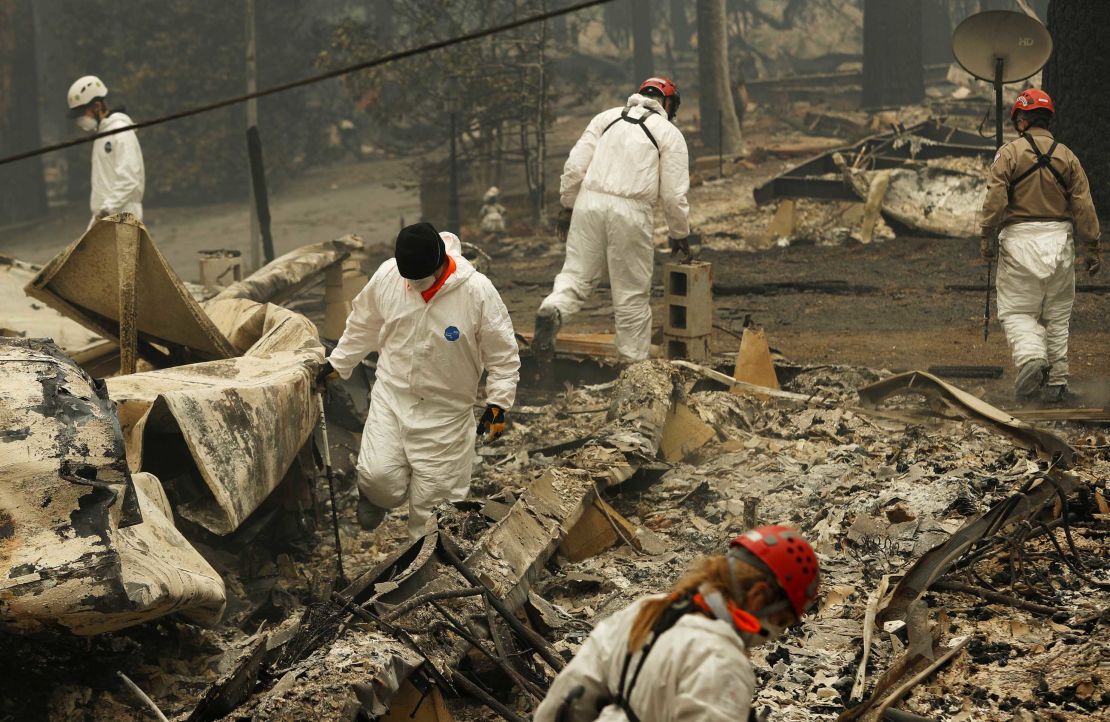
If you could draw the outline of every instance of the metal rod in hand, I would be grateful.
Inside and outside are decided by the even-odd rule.
[[[319,419],[322,441],[322,451],[331,504],[331,511],[335,543],[338,575],[336,581],[338,587],[347,587],[347,580],[344,571],[335,492],[334,485],[334,476],[332,468],[329,442],[328,438],[324,404],[324,392],[320,391],[317,395]]]
[[[984,311],[983,334],[983,340],[987,341],[989,333],[990,311],[990,298],[992,282],[993,268],[993,257],[988,257],[988,274],[987,279]],[[988,243],[992,242],[988,239]]]

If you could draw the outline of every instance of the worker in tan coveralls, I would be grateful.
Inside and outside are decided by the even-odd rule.
[[[1019,95],[1010,116],[1021,137],[1001,147],[991,167],[987,191],[980,217],[982,255],[989,260],[999,253],[996,299],[998,312],[1017,370],[1014,393],[1019,402],[1028,403],[1041,391],[1043,402],[1054,403],[1068,401],[1068,334],[1075,293],[1075,251],[1073,237],[1077,235],[1086,247],[1085,269],[1093,276],[1100,270],[1099,223],[1084,169],[1070,149],[1054,140],[1049,128],[1054,111],[1052,99],[1040,89],[1029,89]],[[991,243],[997,233],[999,251]]]

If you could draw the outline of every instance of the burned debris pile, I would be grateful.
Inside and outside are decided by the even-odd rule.
[[[473,499],[442,507],[415,544],[393,519],[370,539],[352,530],[353,486],[349,473],[339,489],[340,534],[351,582],[336,587],[326,496],[321,491],[311,376],[324,355],[313,323],[298,313],[234,289],[200,305],[175,292],[232,357],[149,369],[174,343],[140,328],[141,371],[95,383],[55,345],[21,338],[3,339],[4,434],[0,457],[15,484],[3,507],[5,566],[1,616],[14,653],[28,659],[53,718],[95,709],[140,720],[147,713],[125,683],[88,668],[86,653],[66,641],[70,634],[92,635],[91,655],[133,680],[169,718],[191,720],[499,717],[526,720],[596,623],[638,597],[666,589],[696,557],[719,550],[734,535],[759,524],[783,523],[808,530],[824,570],[819,607],[781,641],[752,652],[760,688],[754,705],[777,720],[888,719],[1095,719],[1108,702],[1099,663],[1110,653],[1105,638],[1108,573],[1104,550],[1110,456],[1104,439],[1079,426],[1044,427],[1022,420],[924,372],[901,374],[844,366],[804,367],[781,360],[761,376],[738,362],[735,377],[709,366],[659,360],[630,365],[612,382],[570,385],[543,404],[517,408],[517,422],[498,443],[480,448]],[[125,336],[113,308],[90,297],[55,304],[85,321],[100,302],[96,331],[115,341]],[[355,247],[306,248],[307,276],[322,274]],[[336,428],[333,456],[346,457],[358,429]],[[568,364],[588,359],[594,346],[571,343]],[[333,388],[328,403],[344,406],[339,420],[359,412]],[[274,288],[265,278],[236,287]],[[55,280],[52,295],[76,294]],[[258,433],[281,418],[279,433]],[[312,286],[300,277],[282,287]],[[46,266],[57,280],[65,265]]]

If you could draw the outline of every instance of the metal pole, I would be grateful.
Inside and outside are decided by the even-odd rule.
[[[996,108],[996,150],[1001,148],[1003,144],[1003,121],[1002,117],[1003,109],[1003,92],[1004,60],[1001,58],[996,58],[996,70],[994,84]]]
[[[447,229],[455,234],[459,233],[460,218],[456,139],[457,127],[457,113],[453,112],[450,115],[450,146],[449,193],[447,215]]]
[[[257,90],[256,36],[255,27],[255,0],[245,0],[246,34],[247,38],[246,49],[246,85],[248,94],[254,94]],[[261,265],[260,257],[261,253],[261,231],[256,202],[248,203],[250,211],[249,249],[250,253],[250,271],[257,270]],[[246,102],[246,129],[257,127],[258,117],[258,107],[256,98],[252,98]],[[252,178],[251,192],[253,197],[253,180]]]
[[[349,584],[344,572],[341,543],[335,496],[334,481],[325,413],[324,391],[320,390],[316,393],[322,444],[322,452],[331,503],[331,512],[337,561],[337,569],[336,588],[345,588]]]
[[[1002,118],[1003,108],[1003,90],[1004,62],[1003,58],[997,58],[994,83],[996,110],[996,151],[1003,146],[1003,122]],[[989,336],[991,287],[993,278],[993,258],[988,258],[988,272],[985,296],[983,331],[983,338],[986,342]],[[996,247],[996,254],[998,251],[998,243],[992,239],[987,242],[994,242]]]

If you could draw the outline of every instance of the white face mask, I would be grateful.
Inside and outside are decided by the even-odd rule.
[[[95,132],[98,127],[98,121],[86,115],[82,115],[76,119],[76,123],[79,129],[85,132]]]
[[[411,287],[417,291],[422,293],[432,287],[436,281],[435,275],[430,276],[419,279],[411,280],[407,281]]]

